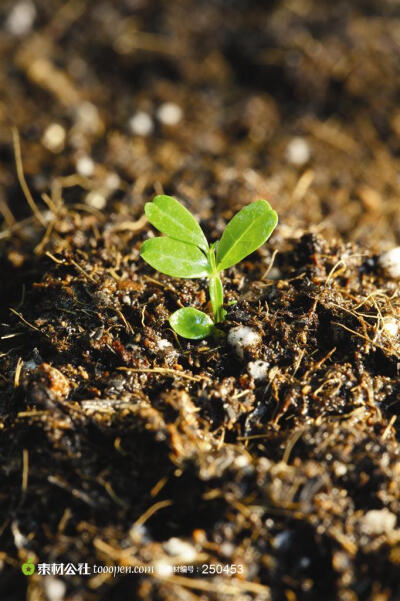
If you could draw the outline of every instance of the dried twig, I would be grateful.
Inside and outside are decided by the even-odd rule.
[[[173,377],[179,377],[187,379],[191,381],[197,382],[202,381],[209,381],[209,378],[204,376],[191,376],[185,373],[175,370],[168,368],[139,368],[121,367],[116,368],[121,371],[127,371],[139,373],[157,373]]]
[[[17,174],[19,182],[25,197],[34,215],[40,224],[44,227],[46,227],[46,223],[35,202],[27,184],[25,179],[22,160],[21,151],[20,139],[19,134],[17,128],[13,127],[12,130],[14,149],[15,158]]]
[[[41,330],[26,320],[22,315],[23,314],[18,313],[15,309],[11,308],[10,307],[10,311],[16,315],[25,325],[32,329],[36,331],[41,332]]]

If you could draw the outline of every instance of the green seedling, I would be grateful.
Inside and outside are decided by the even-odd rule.
[[[170,276],[182,278],[207,278],[209,282],[209,291],[213,313],[213,319],[203,312],[191,307],[181,308],[171,315],[169,321],[176,333],[185,338],[194,339],[202,339],[216,332],[215,324],[224,321],[226,315],[221,277],[221,272],[239,262],[266,242],[277,224],[278,218],[277,214],[265,200],[258,200],[249,204],[237,213],[227,225],[220,240],[210,246],[200,226],[188,210],[174,198],[158,194],[153,201],[145,204],[145,213],[151,224],[166,236],[148,239],[141,246],[141,257],[155,269]]]

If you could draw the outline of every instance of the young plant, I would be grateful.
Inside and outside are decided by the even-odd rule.
[[[213,319],[206,314],[192,307],[181,308],[171,315],[169,321],[173,329],[182,337],[192,339],[202,339],[215,332],[215,325],[225,319],[226,312],[223,306],[224,300],[221,272],[239,262],[262,245],[269,237],[277,224],[278,218],[277,214],[265,200],[258,200],[249,204],[237,213],[227,225],[220,240],[210,245],[197,221],[185,207],[172,197],[159,195],[145,205],[145,213],[151,224],[166,236],[148,239],[141,246],[141,257],[155,269],[167,275],[182,278],[209,278],[209,291],[213,313]]]

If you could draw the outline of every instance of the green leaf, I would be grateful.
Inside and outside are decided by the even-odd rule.
[[[176,333],[182,337],[190,339],[201,339],[209,336],[212,332],[214,327],[213,322],[208,315],[192,307],[186,307],[178,310],[170,316],[169,321]]]
[[[253,252],[259,247],[268,239],[275,227],[278,221],[277,213],[272,209],[267,201],[263,200],[258,200],[246,206],[233,217],[226,227],[220,240],[217,249],[217,269],[220,271],[234,265]]]
[[[155,269],[170,276],[185,278],[199,278],[209,276],[209,267],[207,259],[200,249],[194,246],[166,237],[159,237],[146,240],[142,245],[141,250],[141,257]]]
[[[197,246],[206,251],[208,250],[208,243],[200,226],[190,212],[180,203],[175,199],[169,196],[163,195],[158,195],[150,202],[145,204],[145,213],[151,224],[161,232],[176,240]]]

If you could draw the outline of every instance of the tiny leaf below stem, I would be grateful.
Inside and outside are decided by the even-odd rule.
[[[170,316],[169,321],[176,333],[182,337],[190,339],[201,339],[207,337],[212,333],[214,326],[213,322],[208,315],[192,307],[186,307],[178,310]]]

